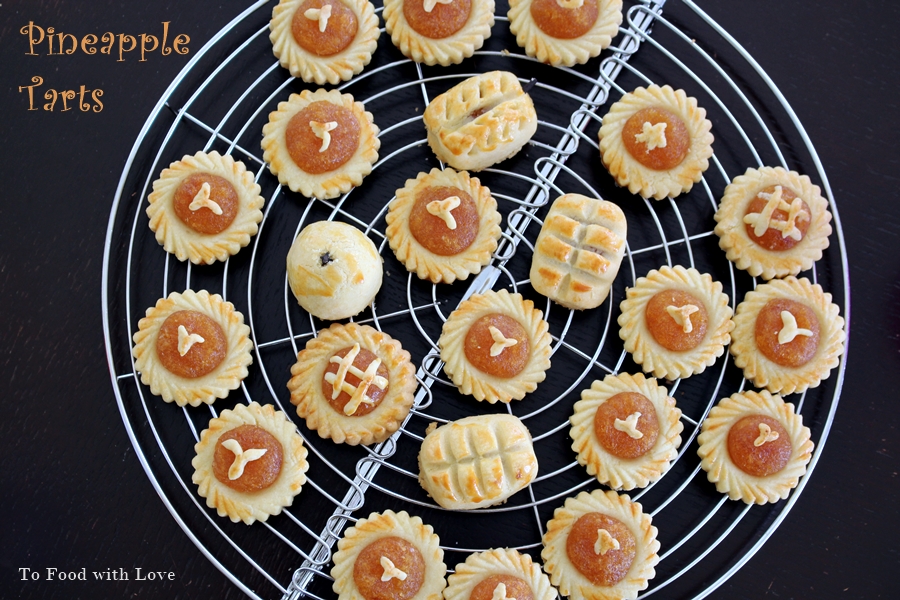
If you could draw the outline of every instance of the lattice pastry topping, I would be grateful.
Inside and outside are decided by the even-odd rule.
[[[728,185],[715,216],[716,223],[715,232],[719,237],[719,244],[733,264],[754,276],[761,276],[765,279],[795,275],[812,267],[829,244],[831,214],[818,186],[814,185],[808,177],[779,167],[763,167],[759,169],[749,169]]]
[[[715,483],[718,491],[727,494],[733,500],[741,500],[748,504],[774,503],[787,497],[805,472],[814,447],[809,429],[803,425],[802,417],[795,412],[792,404],[784,402],[781,397],[764,391],[746,391],[721,400],[710,412],[702,424],[698,438],[701,466],[707,473],[709,481]]]
[[[308,427],[317,431],[321,437],[352,445],[377,443],[385,440],[398,429],[410,410],[416,385],[415,370],[409,355],[398,342],[385,333],[368,326],[349,323],[345,325],[335,324],[319,333],[299,352],[288,383],[292,403],[297,406],[298,415],[304,418]]]
[[[490,35],[494,20],[494,0],[385,0],[383,16],[385,21],[385,28],[395,46],[406,56],[416,62],[432,65],[438,64],[444,66],[460,63],[464,59],[473,55]]]
[[[218,417],[212,419],[195,446],[193,482],[198,485],[198,494],[207,499],[207,505],[217,510],[219,516],[227,516],[234,522],[242,521],[248,525],[257,520],[266,521],[270,515],[278,515],[285,506],[290,506],[306,481],[307,457],[308,452],[294,426],[284,413],[275,410],[273,406],[253,402],[248,405],[239,404],[232,410],[223,410]]]
[[[655,575],[655,567],[659,560],[658,553],[657,529],[652,526],[650,515],[643,513],[641,505],[630,500],[627,495],[620,495],[613,491],[596,490],[592,492],[582,492],[574,498],[568,498],[562,507],[556,509],[543,537],[543,548],[541,556],[552,583],[558,587],[561,594],[575,600],[615,600],[634,599]]]
[[[839,307],[831,301],[831,294],[825,293],[820,285],[811,283],[808,279],[789,276],[782,280],[773,280],[748,293],[735,310],[733,341],[730,349],[735,358],[735,365],[743,369],[744,376],[756,386],[775,393],[790,394],[818,386],[838,364],[844,349],[844,321],[839,312]]]
[[[712,152],[711,122],[706,119],[706,111],[682,90],[675,90],[669,86],[652,85],[646,88],[639,87],[613,104],[603,120],[599,133],[601,160],[619,185],[628,188],[631,193],[659,200],[688,192],[707,170]]]
[[[470,554],[463,563],[457,564],[455,570],[448,578],[448,586],[443,592],[444,600],[500,599],[533,600],[555,600],[558,596],[549,579],[541,570],[540,565],[534,562],[529,555],[520,553],[515,550],[503,548]]]
[[[438,158],[458,170],[479,171],[515,155],[533,136],[537,127],[537,116],[531,98],[523,90],[516,76],[507,71],[493,71],[466,79],[430,102],[423,115],[429,145]]]
[[[330,573],[334,579],[333,588],[340,600],[363,600],[367,598],[400,598],[408,600],[442,600],[442,591],[446,585],[445,577],[446,569],[438,538],[430,525],[423,524],[422,520],[403,511],[397,513],[387,510],[382,513],[373,512],[366,518],[359,519],[352,527],[347,528],[337,545],[338,550],[333,557],[334,565]]]
[[[275,56],[279,59],[281,66],[289,70],[292,76],[300,78],[304,81],[321,85],[328,83],[333,85],[347,80],[361,71],[370,61],[380,35],[379,24],[373,4],[365,0],[280,0],[273,10],[270,26],[270,38]]]
[[[470,177],[468,173],[446,168],[419,174],[415,179],[408,179],[404,187],[398,190],[386,217],[387,226],[386,235],[393,252],[409,271],[414,272],[421,278],[436,283],[467,279],[470,274],[476,274],[490,261],[501,234],[501,216],[497,209],[497,202],[477,178]]]
[[[511,495],[528,486],[537,475],[538,465],[529,431],[518,417],[507,414],[496,414],[467,417],[436,428],[434,423],[429,427],[419,453],[420,483],[433,499],[444,508],[456,510],[473,509],[504,503]]]
[[[181,406],[189,405],[211,404],[218,398],[225,398],[231,390],[236,389],[248,373],[248,366],[252,363],[250,329],[244,322],[242,314],[220,296],[201,291],[186,290],[182,293],[174,292],[146,310],[146,316],[138,322],[138,331],[133,335],[135,367],[140,374],[142,383],[149,386],[152,393]]]
[[[576,194],[566,194],[555,200],[548,213],[536,242],[530,273],[530,280],[535,290],[569,309],[588,309],[600,306],[606,298],[619,269],[626,245],[627,225],[623,211],[613,203]]]
[[[236,161],[229,155],[223,156],[214,151],[209,153],[201,151],[170,164],[153,183],[153,190],[148,198],[149,204],[146,211],[149,218],[149,226],[164,249],[183,261],[188,260],[196,264],[210,264],[227,259],[249,243],[251,237],[257,233],[262,214],[263,199],[260,195],[260,187],[242,162]]]
[[[517,44],[525,50],[527,54],[542,62],[556,66],[569,66],[585,63],[610,45],[622,21],[622,0],[510,0],[508,16],[511,31],[516,37]]]
[[[670,467],[680,445],[683,426],[680,420],[682,414],[663,386],[639,373],[633,375],[622,373],[592,382],[590,389],[583,390],[580,400],[574,404],[574,414],[570,417],[572,448],[576,453],[579,464],[586,466],[588,473],[597,477],[598,481],[614,489],[628,490],[645,487],[660,478]]]

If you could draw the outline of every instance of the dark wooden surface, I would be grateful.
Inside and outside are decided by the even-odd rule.
[[[163,507],[135,457],[114,401],[103,347],[100,286],[104,237],[112,200],[125,158],[148,112],[190,56],[153,55],[141,63],[133,53],[123,62],[100,56],[26,56],[27,44],[19,29],[30,21],[80,35],[105,32],[158,34],[163,21],[171,22],[171,34],[186,33],[194,51],[246,5],[237,1],[183,3],[39,1],[5,0],[0,7],[0,99],[3,197],[0,201],[0,334],[3,342],[0,383],[0,501],[6,515],[0,530],[0,596],[11,598],[162,598],[241,597],[241,593],[199,553]],[[852,319],[848,368],[839,409],[819,466],[792,512],[760,552],[711,598],[898,598],[898,444],[895,382],[900,369],[900,206],[898,202],[898,88],[900,7],[891,1],[762,0],[754,2],[703,2],[703,7],[746,47],[779,86],[805,126],[830,178],[847,241],[852,285]],[[104,89],[100,113],[28,111],[27,94],[17,89],[41,75],[46,89]],[[46,574],[45,568],[173,572],[173,580],[102,582],[20,581],[23,566]]]

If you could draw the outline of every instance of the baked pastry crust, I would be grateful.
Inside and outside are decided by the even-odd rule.
[[[379,443],[385,440],[398,429],[408,414],[414,401],[414,392],[416,387],[415,368],[411,362],[409,353],[395,340],[385,333],[368,326],[349,323],[344,325],[336,323],[318,333],[298,355],[296,363],[291,368],[291,378],[287,385],[291,395],[291,402],[296,405],[298,415],[303,418],[310,429],[316,430],[320,437],[351,445]],[[389,372],[389,386],[387,394],[373,411],[363,415],[349,416],[337,412],[323,395],[322,382],[330,358],[338,351],[356,344],[378,356]]]
[[[441,593],[445,586],[446,566],[443,561],[443,551],[439,545],[439,539],[430,525],[423,524],[421,518],[409,515],[405,510],[398,513],[387,510],[382,513],[372,512],[368,518],[359,519],[355,525],[346,529],[343,536],[338,542],[338,551],[333,555],[334,565],[330,573],[334,580],[333,589],[338,595],[339,600],[365,600],[355,584],[353,570],[358,555],[371,543],[385,537],[399,537],[413,544],[421,554],[425,565],[425,577],[419,592],[409,600],[441,600]]]
[[[745,270],[752,276],[761,276],[767,280],[788,275],[796,275],[800,272],[811,268],[828,246],[832,228],[830,224],[832,217],[828,209],[828,202],[821,195],[820,188],[812,183],[809,177],[778,167],[762,167],[758,169],[748,169],[744,174],[737,177],[727,187],[715,216],[716,223],[715,232],[719,237],[719,245],[726,253],[727,258],[740,269]],[[771,251],[753,241],[747,233],[744,218],[748,206],[759,192],[770,186],[782,186],[789,189],[810,208],[809,227],[802,239],[792,248],[779,251]]]
[[[529,555],[522,554],[513,549],[501,548],[470,554],[464,562],[456,565],[455,572],[448,577],[448,584],[443,593],[444,600],[469,600],[474,588],[485,579],[494,575],[509,575],[525,581],[531,589],[533,600],[554,600],[559,596],[551,585],[548,577],[541,570],[540,565],[535,563]]]
[[[378,137],[379,129],[373,121],[372,114],[366,111],[362,103],[354,101],[353,96],[334,90],[319,89],[315,91],[306,90],[291,95],[288,101],[279,103],[277,110],[269,114],[269,121],[263,128],[262,150],[271,172],[278,177],[280,183],[305,196],[323,199],[334,198],[361,184],[364,177],[370,173],[374,164],[377,160],[380,141]],[[360,124],[360,135],[357,149],[350,159],[336,169],[319,174],[313,174],[302,170],[292,159],[288,151],[285,136],[290,119],[300,111],[316,101],[326,101],[351,111]]]
[[[218,417],[211,420],[195,446],[195,456],[191,462],[195,470],[191,479],[198,487],[199,496],[206,498],[208,507],[217,509],[219,516],[227,516],[234,522],[242,521],[248,525],[257,520],[265,522],[270,515],[280,514],[283,508],[291,505],[293,500],[307,480],[306,475],[309,466],[306,459],[308,452],[295,426],[283,412],[275,410],[273,406],[252,402],[248,405],[237,404],[233,410],[223,410]],[[255,425],[267,431],[281,444],[283,453],[281,471],[272,485],[258,492],[248,493],[238,491],[220,482],[214,475],[213,465],[216,446],[220,436],[242,425]]]
[[[748,504],[774,503],[787,497],[792,489],[798,485],[799,479],[805,472],[814,447],[809,429],[803,425],[802,416],[794,412],[794,405],[785,402],[781,397],[763,390],[759,392],[746,391],[721,400],[710,412],[702,424],[698,438],[701,467],[706,471],[709,481],[715,483],[717,490],[728,495],[731,500],[741,500]],[[780,423],[789,434],[791,443],[791,455],[785,467],[776,473],[763,477],[753,476],[743,471],[732,462],[728,448],[728,435],[732,426],[744,417],[753,415],[763,415],[771,417]]]
[[[599,55],[603,49],[607,48],[617,33],[623,17],[621,0],[598,0],[598,17],[592,27],[582,36],[572,39],[560,39],[547,34],[535,22],[531,12],[532,0],[510,0],[508,15],[511,33],[515,34],[517,44],[525,50],[527,54],[542,62],[555,66],[571,66],[585,63],[591,58]]]
[[[611,202],[575,194],[566,194],[554,200],[536,242],[530,273],[530,281],[535,290],[567,308],[583,310],[600,306],[606,298],[619,269],[626,245],[627,224],[622,210]]]
[[[310,52],[298,44],[292,34],[292,21],[297,10],[304,4],[305,0],[280,0],[273,10],[270,26],[270,40],[273,46],[273,51],[281,66],[289,70],[292,76],[297,77],[306,82],[321,85],[328,83],[334,85],[347,80],[361,71],[370,61],[373,53],[377,47],[377,40],[380,34],[379,23],[373,4],[365,0],[339,0],[353,12],[357,18],[358,28],[355,38],[345,49],[331,56],[319,56]]]
[[[462,393],[474,396],[476,400],[494,403],[498,401],[507,403],[514,399],[519,400],[532,391],[543,381],[550,366],[551,344],[552,339],[549,333],[549,325],[543,318],[542,312],[534,307],[533,301],[526,300],[519,294],[511,294],[504,289],[474,295],[462,302],[456,310],[451,313],[444,325],[438,342],[445,372]],[[483,372],[470,363],[466,357],[464,348],[466,336],[470,328],[479,318],[494,313],[508,316],[519,322],[529,336],[530,354],[526,365],[516,376],[506,379]]]
[[[642,488],[659,479],[671,466],[678,453],[683,425],[680,420],[682,413],[665,388],[657,384],[656,379],[649,379],[640,373],[632,375],[621,373],[617,375],[608,375],[602,380],[595,380],[589,389],[582,391],[581,398],[574,406],[574,413],[570,418],[571,427],[570,434],[573,440],[572,449],[576,451],[579,464],[586,466],[588,473],[597,477],[598,481],[615,489],[630,490],[634,488]],[[646,397],[655,408],[659,431],[655,445],[641,456],[633,459],[622,458],[609,453],[598,440],[595,433],[594,420],[598,408],[613,396],[623,392],[636,392]]]
[[[798,393],[818,386],[838,364],[844,349],[845,333],[843,329],[844,320],[839,314],[840,308],[831,301],[832,295],[825,292],[820,285],[814,284],[807,279],[790,276],[784,279],[776,279],[760,285],[753,291],[747,293],[744,299],[736,308],[733,340],[730,350],[734,357],[736,366],[742,369],[745,378],[753,382],[754,386],[767,389],[771,392],[785,394]],[[760,311],[770,300],[784,298],[796,301],[812,309],[819,323],[819,342],[815,354],[807,363],[799,367],[782,366],[770,360],[758,349],[755,333],[756,321]]]
[[[543,537],[543,549],[541,555],[544,562],[544,569],[550,576],[552,584],[557,586],[561,594],[575,600],[622,600],[636,598],[638,592],[648,587],[648,581],[655,576],[655,567],[659,560],[657,553],[660,545],[656,538],[657,530],[651,523],[650,515],[643,513],[641,505],[633,501],[626,495],[620,495],[613,491],[596,490],[592,492],[581,492],[574,498],[568,498],[563,507],[555,509],[553,519],[547,523],[547,530]],[[572,526],[579,517],[590,512],[598,512],[616,519],[624,524],[630,531],[635,539],[636,549],[635,557],[624,579],[612,586],[596,586],[576,569],[567,556],[566,542]]]
[[[433,422],[429,427],[418,457],[420,472],[419,480],[421,485],[440,506],[453,510],[469,510],[503,503],[511,496],[529,485],[537,475],[538,467],[530,433],[521,420],[511,414],[494,414],[467,417],[438,427]]]
[[[427,37],[417,32],[406,20],[403,9],[404,0],[385,0],[383,15],[386,31],[391,37],[393,43],[406,56],[416,62],[432,65],[438,64],[444,66],[461,63],[463,59],[473,56],[474,52],[483,46],[485,40],[490,37],[494,19],[495,4],[493,0],[474,0],[471,4],[470,14],[465,24],[456,32],[445,38],[435,39]]]
[[[186,155],[180,160],[171,163],[153,183],[153,190],[148,198],[149,204],[146,210],[151,230],[155,232],[157,241],[169,252],[173,254],[181,261],[188,260],[195,264],[209,264],[227,259],[249,243],[252,236],[256,234],[263,215],[261,209],[265,201],[260,195],[261,189],[243,163],[228,155],[223,156],[214,151],[209,153],[199,151],[194,156]],[[207,173],[224,178],[233,186],[238,198],[238,210],[232,223],[219,234],[202,234],[186,224],[178,217],[172,204],[178,187],[185,178],[196,173]]]
[[[231,390],[236,389],[248,374],[248,366],[252,363],[250,329],[244,322],[243,315],[235,309],[232,303],[224,301],[222,297],[205,291],[186,290],[182,293],[173,292],[166,298],[160,299],[155,306],[147,309],[146,316],[139,321],[138,330],[133,337],[134,345],[132,352],[135,359],[135,368],[141,375],[141,382],[149,386],[152,393],[161,397],[165,402],[174,402],[180,406],[198,406],[202,403],[211,404],[218,398],[225,398]],[[171,373],[157,357],[157,339],[161,326],[170,315],[181,310],[197,311],[213,319],[222,329],[227,345],[226,355],[217,367],[205,375],[195,378],[187,378]]]
[[[464,280],[470,275],[480,272],[483,266],[489,263],[501,235],[501,216],[497,210],[497,203],[486,186],[482,186],[479,179],[470,177],[468,173],[446,169],[433,169],[428,173],[421,173],[414,179],[408,179],[404,187],[398,190],[386,217],[387,226],[386,233],[389,243],[396,256],[408,269],[419,277],[437,283],[444,282],[451,283],[457,279]],[[461,189],[472,197],[479,215],[478,233],[471,245],[457,255],[443,256],[433,253],[422,245],[410,231],[409,218],[419,194],[427,188],[444,186]]]
[[[621,339],[625,341],[624,346],[645,372],[660,378],[674,379],[702,372],[724,353],[724,348],[732,340],[731,332],[735,327],[732,317],[733,312],[721,283],[713,280],[709,274],[702,274],[693,268],[663,266],[658,270],[651,270],[646,277],[638,278],[634,286],[626,290],[626,298],[620,305],[621,314],[618,318]],[[697,346],[692,349],[681,352],[669,350],[658,343],[646,325],[645,312],[648,303],[657,293],[668,289],[687,291],[703,303],[708,317],[707,333]]]
[[[631,193],[659,200],[688,192],[694,184],[700,181],[709,164],[709,158],[713,155],[712,145],[711,122],[706,119],[706,110],[698,106],[695,98],[687,96],[683,90],[675,90],[668,85],[662,86],[652,85],[646,88],[639,87],[632,92],[624,94],[621,99],[613,104],[603,120],[599,133],[601,160],[619,185],[628,188]],[[661,107],[679,116],[685,125],[690,136],[690,144],[687,154],[679,165],[669,170],[653,170],[639,163],[627,150],[622,140],[622,131],[628,119],[638,111],[649,107]]]
[[[537,116],[530,96],[524,92],[516,76],[507,71],[493,71],[466,79],[430,102],[423,115],[429,145],[438,158],[458,170],[479,171],[515,155],[533,136],[537,127]],[[480,109],[486,111],[473,118],[469,116]]]

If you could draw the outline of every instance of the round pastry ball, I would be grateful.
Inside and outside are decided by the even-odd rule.
[[[314,316],[326,320],[340,320],[356,315],[372,302],[382,284],[383,271],[382,260],[373,242],[358,229],[348,224],[331,221],[311,223],[302,230],[295,240],[287,256],[287,269],[290,286],[301,307]]]

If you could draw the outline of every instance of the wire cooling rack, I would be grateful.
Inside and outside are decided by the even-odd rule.
[[[252,598],[333,598],[329,569],[332,550],[344,527],[372,511],[406,510],[435,527],[450,570],[471,551],[510,546],[538,557],[544,525],[566,498],[601,486],[574,461],[567,419],[581,390],[608,373],[640,371],[621,347],[616,324],[619,302],[635,279],[664,264],[692,265],[722,281],[734,306],[757,282],[727,262],[712,231],[716,204],[729,180],[750,166],[779,165],[809,174],[829,199],[835,225],[830,247],[808,276],[824,286],[849,317],[848,271],[839,218],[823,168],[802,126],[776,86],[744,50],[691,1],[626,1],[626,17],[612,47],[587,65],[555,69],[526,58],[507,29],[505,2],[497,2],[497,22],[483,50],[456,67],[423,67],[404,59],[383,33],[372,64],[340,89],[365,103],[381,130],[380,159],[362,186],[333,201],[311,201],[280,187],[261,159],[261,128],[278,102],[305,87],[276,63],[268,39],[268,21],[274,2],[258,2],[239,15],[198,52],[165,93],[145,123],[123,170],[108,225],[103,274],[104,331],[113,386],[126,428],[145,471],[169,511],[200,551],[242,591]],[[419,366],[415,408],[398,433],[372,448],[339,446],[307,429],[290,404],[286,384],[297,352],[324,324],[298,307],[287,287],[284,257],[301,227],[321,219],[339,219],[361,228],[375,243],[385,260],[385,283],[372,306],[356,318],[398,338]],[[477,175],[498,200],[506,229],[491,265],[471,280],[436,286],[408,274],[389,249],[384,236],[386,206],[406,180],[439,165],[427,146],[420,117],[429,100],[470,75],[496,69],[512,70],[523,82],[537,79],[531,93],[540,119],[536,137],[519,155]],[[719,495],[700,469],[695,440],[701,420],[718,400],[747,386],[727,355],[702,374],[666,384],[684,414],[683,442],[673,467],[659,482],[631,494],[653,517],[662,547],[656,577],[640,596],[705,597],[745,563],[771,535],[798,498],[807,479],[781,504],[748,507]],[[222,294],[243,312],[252,329],[255,363],[241,388],[211,407],[181,408],[164,403],[140,383],[131,356],[131,337],[143,312],[163,295],[189,288]],[[216,517],[191,484],[193,446],[210,419],[221,410],[249,400],[274,404],[293,418],[310,451],[309,483],[285,513],[249,527]],[[715,155],[703,181],[677,200],[645,201],[616,187],[600,163],[595,132],[610,103],[635,87],[650,83],[669,84],[697,98],[713,123]],[[201,149],[233,154],[253,171],[266,199],[264,220],[251,245],[223,264],[197,267],[173,260],[156,242],[144,212],[151,183],[168,163]],[[525,399],[507,406],[482,404],[459,394],[442,373],[436,343],[443,321],[461,300],[473,292],[506,287],[534,300],[550,323],[554,352],[547,380]],[[418,485],[416,457],[427,424],[498,411],[516,413],[531,430],[541,470],[536,480],[501,507],[452,513],[436,506]],[[613,200],[625,211],[629,226],[627,253],[610,297],[599,309],[570,312],[534,293],[527,280],[534,241],[549,202],[568,191]],[[791,398],[818,443],[807,476],[819,458],[838,402],[844,370],[844,361],[821,386]]]

